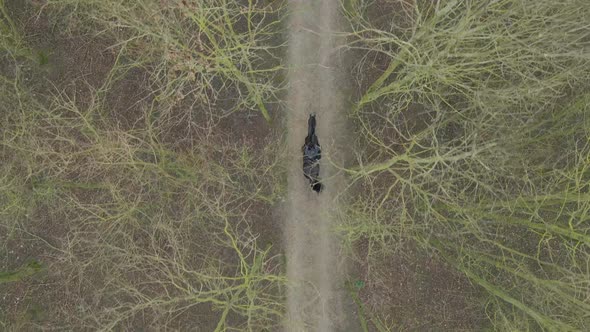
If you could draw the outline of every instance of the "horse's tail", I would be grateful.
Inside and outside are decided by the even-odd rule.
[[[317,182],[316,182],[312,184],[312,190],[313,190],[319,194],[323,189],[323,185],[321,183]]]

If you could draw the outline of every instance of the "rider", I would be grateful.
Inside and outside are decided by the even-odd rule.
[[[305,139],[305,143],[302,148],[303,156],[303,169],[305,177],[310,181],[311,188],[318,193],[322,190],[322,185],[319,181],[319,174],[320,168],[319,161],[321,158],[321,150],[318,139],[315,133],[315,129],[316,123],[315,114],[310,114],[308,121],[308,134]]]

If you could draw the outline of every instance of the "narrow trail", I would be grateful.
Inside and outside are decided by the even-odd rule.
[[[294,0],[290,3],[292,12],[289,26],[290,34],[288,59],[290,68],[289,77],[290,86],[288,98],[288,142],[290,165],[288,182],[289,190],[288,198],[289,202],[284,232],[287,252],[287,275],[291,284],[287,296],[288,313],[285,325],[286,331],[350,331],[344,302],[345,294],[343,288],[345,267],[338,257],[338,241],[330,230],[334,221],[331,213],[336,209],[335,197],[344,184],[344,180],[331,165],[330,161],[339,161],[340,145],[343,141],[338,138],[345,133],[344,99],[337,84],[342,61],[335,51],[337,40],[334,33],[337,29],[338,15],[338,2],[330,0]],[[310,113],[317,113],[317,133],[322,150],[322,155],[320,176],[325,187],[319,195],[312,191],[303,176],[301,147],[307,132],[307,120]]]

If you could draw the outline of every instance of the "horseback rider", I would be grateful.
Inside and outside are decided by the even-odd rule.
[[[320,168],[319,161],[321,158],[321,150],[318,139],[315,133],[316,121],[315,114],[310,114],[308,121],[308,134],[305,139],[305,143],[302,148],[303,156],[303,169],[305,177],[310,181],[311,188],[318,193],[322,190],[322,185],[319,181],[319,174]]]

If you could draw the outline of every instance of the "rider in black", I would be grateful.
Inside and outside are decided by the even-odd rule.
[[[305,143],[302,148],[303,156],[303,169],[305,177],[310,181],[311,188],[318,193],[322,190],[322,185],[319,181],[319,174],[320,168],[319,161],[321,158],[321,150],[318,139],[315,133],[315,129],[316,123],[315,114],[311,114],[308,121],[308,134],[305,139]]]

